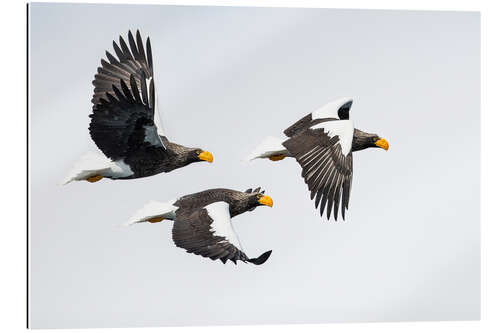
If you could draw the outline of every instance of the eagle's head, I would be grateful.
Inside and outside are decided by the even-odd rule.
[[[271,197],[264,194],[264,190],[260,191],[260,187],[253,190],[251,189],[246,190],[245,192],[235,191],[231,194],[231,201],[230,205],[231,209],[231,216],[235,216],[248,211],[253,211],[256,207],[260,206],[264,206],[273,207],[273,201]]]
[[[352,148],[352,152],[357,151],[369,148],[381,148],[387,151],[389,148],[389,144],[387,140],[378,136],[377,134],[366,133],[357,129],[354,130]]]
[[[189,151],[187,155],[187,159],[188,163],[200,162],[205,161],[211,163],[213,162],[213,156],[210,152],[202,150],[203,149],[198,148],[194,148]]]
[[[254,207],[261,206],[267,206],[271,207],[273,206],[273,202],[272,198],[261,193],[252,193],[252,194],[248,202],[250,207],[248,210],[252,210],[256,208]]]

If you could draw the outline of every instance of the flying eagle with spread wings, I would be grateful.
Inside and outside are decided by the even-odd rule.
[[[236,264],[238,260],[247,263],[260,265],[267,261],[272,251],[268,251],[255,258],[249,258],[245,253],[237,235],[233,228],[231,220],[236,216],[254,209],[259,206],[273,206],[272,198],[263,194],[260,188],[250,189],[243,192],[230,189],[211,189],[177,198],[168,202],[159,202],[153,201],[147,204],[134,215],[126,224],[131,225],[144,222],[157,223],[166,220],[173,221],[172,237],[176,246],[184,249],[188,252],[215,260],[221,260],[224,264],[229,260]]]
[[[123,37],[119,36],[119,44],[112,42],[116,57],[106,50],[107,61],[102,58],[93,82],[94,88],[93,105],[89,130],[92,139],[104,155],[91,153],[84,156],[70,173],[64,183],[77,180],[98,181],[103,178],[116,179],[131,179],[151,176],[183,167],[195,162],[206,161],[211,163],[213,159],[212,154],[199,148],[189,148],[169,141],[163,131],[156,101],[151,43],[148,36],[145,49],[138,29],[135,37],[128,31],[128,46]]]
[[[329,103],[305,116],[284,131],[287,138],[281,139],[270,137],[266,138],[250,155],[247,159],[251,160],[259,158],[277,161],[293,156],[302,168],[302,176],[309,189],[311,200],[315,199],[315,207],[320,209],[321,217],[326,209],[327,219],[329,219],[333,210],[334,219],[337,220],[339,208],[340,206],[342,217],[345,221],[345,212],[348,208],[352,182],[353,168],[353,152],[371,148],[381,148],[387,151],[389,147],[388,141],[375,134],[367,133],[355,128],[349,115],[353,100],[349,98],[342,98]]]

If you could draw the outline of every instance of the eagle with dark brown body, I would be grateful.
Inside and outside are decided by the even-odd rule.
[[[302,175],[311,195],[311,200],[315,199],[315,207],[320,209],[321,217],[326,210],[328,220],[332,212],[336,221],[340,207],[342,216],[345,220],[345,212],[348,208],[352,182],[353,165],[352,152],[374,147],[388,150],[389,146],[387,141],[375,134],[370,134],[354,128],[353,123],[349,118],[349,114],[352,103],[352,98],[343,98],[332,102],[307,115],[286,129],[283,133],[287,136],[286,140],[269,137],[254,150],[248,159],[263,158],[278,161],[288,157],[294,157],[302,168]]]
[[[264,205],[272,207],[273,200],[257,187],[255,190],[249,189],[244,192],[228,189],[212,189],[184,196],[166,203],[151,202],[146,205],[131,218],[127,224],[132,224],[144,222],[156,223],[165,220],[170,220],[174,221],[172,237],[176,246],[183,248],[192,253],[215,260],[219,259],[224,263],[229,260],[235,263],[239,260],[257,265],[263,264],[269,257],[272,251],[268,251],[256,258],[249,258],[244,252],[237,236],[232,227],[231,218]]]
[[[150,40],[148,36],[145,49],[138,30],[135,38],[129,30],[128,35],[128,44],[120,35],[119,44],[112,42],[116,57],[106,51],[107,61],[102,59],[93,83],[94,87],[93,105],[89,130],[91,138],[108,159],[96,156],[90,156],[92,167],[77,167],[67,181],[78,180],[98,181],[103,178],[118,179],[129,179],[146,177],[174,170],[199,161],[213,162],[212,154],[199,148],[189,148],[169,141],[164,134],[156,104],[152,52]]]
[[[120,47],[113,41],[113,47],[118,59],[106,51],[107,61],[103,59],[93,82],[95,87],[92,102],[94,106],[89,129],[91,137],[106,156],[113,160],[121,160],[131,168],[133,175],[115,179],[127,179],[151,176],[163,172],[168,172],[195,162],[204,161],[212,162],[213,158],[209,152],[205,152],[198,148],[190,148],[170,142],[165,136],[158,133],[159,124],[155,123],[156,104],[153,71],[153,63],[151,45],[149,37],[147,39],[145,52],[139,30],[136,34],[137,44],[129,30],[128,35],[129,48],[123,38],[119,37]]]

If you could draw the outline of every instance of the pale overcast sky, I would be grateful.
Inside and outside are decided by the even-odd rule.
[[[233,324],[320,323],[351,321],[462,320],[479,319],[480,295],[479,201],[480,95],[479,13],[439,12],[109,5],[31,4],[31,325],[36,328],[63,328]],[[57,185],[81,154],[96,149],[87,132],[93,78],[100,59],[120,34],[136,28],[151,38],[159,106],[167,136],[176,143],[205,148],[214,154],[214,164],[200,163],[166,174],[137,180]],[[241,161],[266,135],[279,135],[283,129],[321,105],[344,95],[355,98],[350,114],[357,128],[383,136],[391,143],[389,152],[374,149],[355,153],[353,184],[347,222],[335,223],[321,219],[300,176],[300,166],[291,158],[276,163],[260,160],[247,165]],[[149,200],[163,201],[209,188],[224,187],[242,190],[261,185],[274,200],[274,208],[260,207],[232,220],[247,255],[256,256],[272,248],[273,254],[263,266],[214,262],[188,253],[172,244],[171,223],[143,224],[126,229],[117,227]]]

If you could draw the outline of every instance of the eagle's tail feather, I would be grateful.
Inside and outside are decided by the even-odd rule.
[[[175,199],[168,202],[164,202],[152,201],[148,203],[144,206],[131,217],[124,225],[131,225],[137,223],[149,222],[152,223],[159,222],[165,220],[175,220],[175,212],[179,208],[173,204],[178,200]]]
[[[95,181],[99,180],[101,176],[109,170],[112,162],[108,158],[101,154],[94,152],[88,152],[81,157],[75,164],[66,177],[62,182],[62,185],[65,185],[73,181],[79,181],[84,180]]]
[[[274,137],[270,136],[263,141],[247,156],[245,160],[250,161],[258,158],[269,159],[275,161],[280,160],[286,157],[290,156],[288,150],[283,146],[282,142],[285,141]]]
[[[266,262],[267,260],[270,256],[272,252],[272,250],[270,250],[262,254],[257,258],[253,258],[248,260],[248,262],[252,263],[256,265],[260,265]]]

